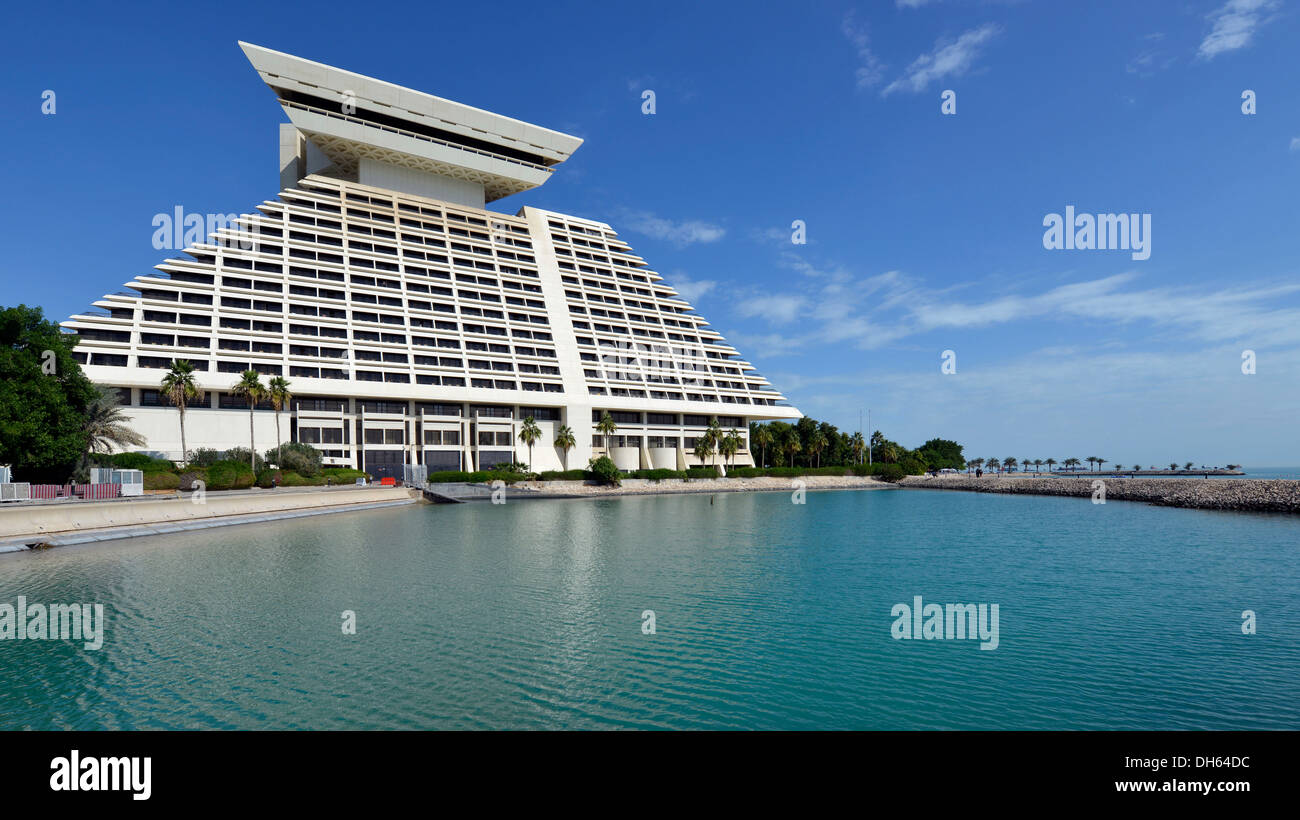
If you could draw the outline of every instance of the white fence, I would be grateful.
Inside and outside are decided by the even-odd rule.
[[[0,502],[7,501],[21,501],[30,500],[30,482],[14,483],[6,482],[0,484]]]

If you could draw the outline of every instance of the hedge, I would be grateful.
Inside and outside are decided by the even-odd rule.
[[[149,472],[144,474],[143,487],[146,490],[174,490],[179,488],[180,484],[180,476],[170,472]]]

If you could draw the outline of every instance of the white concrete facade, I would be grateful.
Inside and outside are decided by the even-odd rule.
[[[101,312],[73,316],[63,326],[82,337],[76,353],[93,381],[121,388],[134,425],[156,451],[181,459],[178,410],[161,404],[156,390],[172,360],[191,360],[206,398],[185,413],[188,448],[249,447],[249,410],[228,393],[244,369],[289,378],[295,399],[279,416],[284,439],[309,442],[323,451],[328,462],[385,474],[405,463],[474,470],[499,460],[529,461],[528,448],[518,437],[524,418],[532,415],[541,431],[530,464],[538,470],[584,467],[593,454],[609,454],[622,469],[693,467],[693,444],[712,419],[748,440],[748,421],[801,415],[605,223],[532,208],[510,215],[484,210],[484,202],[539,183],[581,140],[286,55],[244,46],[265,80],[277,90],[349,86],[356,98],[352,112],[326,135],[286,106],[293,125],[280,127],[281,194],[173,258],[94,303]],[[385,141],[402,111],[412,128],[429,129],[436,118],[440,143],[399,157]],[[275,445],[275,412],[260,408],[253,413],[255,446],[263,452]],[[595,421],[609,411],[618,429],[609,443],[600,440]],[[567,456],[553,444],[558,427],[569,426],[576,444]],[[455,135],[473,133],[473,143],[458,148]],[[753,463],[744,445],[734,463]],[[457,162],[462,173],[440,173]],[[412,131],[412,145],[429,135]]]

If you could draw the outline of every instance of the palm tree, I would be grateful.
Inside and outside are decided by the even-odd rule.
[[[275,376],[269,379],[265,393],[275,412],[276,434],[277,439],[276,458],[277,466],[279,465],[281,454],[281,440],[280,413],[287,406],[292,399],[292,394],[290,390],[290,382],[282,376]]]
[[[827,438],[821,429],[817,429],[813,433],[810,439],[809,446],[810,451],[816,458],[816,466],[820,467],[820,453],[824,450],[827,445]]]
[[[1116,472],[1122,472],[1123,470],[1123,465],[1117,463],[1116,466]]]
[[[855,432],[850,440],[855,463],[861,463],[863,452],[865,448],[865,441],[861,432]]]
[[[1184,464],[1184,468],[1182,468],[1186,471],[1190,471],[1191,470],[1193,466],[1193,462],[1189,461]]]
[[[1020,460],[1021,467],[1023,472],[1028,472],[1032,464],[1032,460],[1028,458]]]
[[[179,414],[182,449],[182,463],[188,463],[184,420],[186,407],[191,403],[202,400],[203,392],[195,382],[194,367],[188,360],[173,360],[160,383],[160,393],[163,399],[177,407]]]
[[[999,471],[1002,463],[996,458],[990,458],[985,460],[985,462],[988,467],[990,472]]]
[[[981,458],[976,458],[968,461],[968,472],[970,466],[978,469],[985,464],[985,459]]]
[[[1035,472],[1040,472],[1041,465],[1044,463],[1042,459],[1034,459],[1033,463],[1035,468]]]
[[[721,449],[722,437],[718,419],[716,417],[712,417],[705,432],[705,436],[708,441],[710,450],[714,454],[715,458],[714,466],[716,471],[717,466],[716,457]]]
[[[254,440],[254,412],[256,405],[266,397],[266,388],[261,382],[259,374],[254,370],[250,369],[243,372],[231,391],[233,395],[243,398],[248,402],[249,410],[250,438],[250,468],[256,473],[256,454]]]
[[[1107,463],[1106,459],[1098,457],[1097,460],[1098,470],[1100,471],[1105,463]]]
[[[523,420],[519,434],[519,439],[525,443],[528,448],[529,454],[529,462],[528,467],[531,472],[532,468],[532,449],[534,444],[541,436],[541,431],[536,422],[533,416],[529,415]]]
[[[751,436],[752,442],[760,446],[761,454],[762,466],[766,468],[766,450],[773,442],[773,437],[770,426],[766,425],[756,425]]]
[[[596,425],[596,430],[602,437],[602,442],[607,454],[610,452],[610,439],[618,428],[608,411],[604,411],[600,419]]]
[[[1080,459],[1071,457],[1066,459],[1064,463],[1064,467],[1070,468],[1077,467],[1080,463]]]
[[[899,454],[897,446],[891,442],[885,442],[881,448],[881,453],[882,461],[889,463],[893,463],[898,460]]]
[[[91,454],[109,454],[115,449],[125,450],[127,446],[143,446],[147,443],[145,438],[135,431],[127,424],[132,418],[123,415],[116,390],[100,385],[94,385],[95,394],[87,406],[82,430],[88,441],[88,450],[82,460],[83,468],[88,468]]]
[[[572,429],[567,425],[562,425],[557,429],[554,442],[554,446],[560,448],[563,454],[564,467],[567,472],[567,453],[576,446],[576,441]]]
[[[1171,463],[1169,466],[1170,471],[1177,471],[1178,467],[1177,463]]]
[[[783,445],[784,450],[788,453],[790,461],[790,467],[794,467],[794,457],[802,448],[801,440],[796,429],[791,428],[787,433]]]
[[[703,466],[706,461],[713,453],[712,443],[706,434],[697,438],[696,443],[693,449],[693,453]]]
[[[1089,456],[1084,459],[1089,465],[1089,471],[1092,471],[1094,465],[1096,461],[1096,457]]]
[[[724,456],[730,461],[731,467],[734,467],[734,458],[739,450],[742,441],[737,430],[731,429],[722,439],[720,446]]]
[[[1052,470],[1054,465],[1058,463],[1054,458],[1049,458],[1044,461],[1049,466],[1049,474]]]
[[[1007,471],[1009,472],[1013,471],[1015,466],[1017,465],[1018,461],[1015,457],[1007,457],[1002,462]]]

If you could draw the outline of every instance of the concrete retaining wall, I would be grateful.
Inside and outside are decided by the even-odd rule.
[[[232,516],[261,515],[280,512],[399,501],[413,497],[413,491],[396,487],[339,488],[305,491],[272,490],[224,494],[210,491],[202,504],[195,504],[187,497],[107,502],[68,501],[63,503],[6,505],[0,509],[0,539],[117,527],[133,527],[169,522],[181,522]]]

